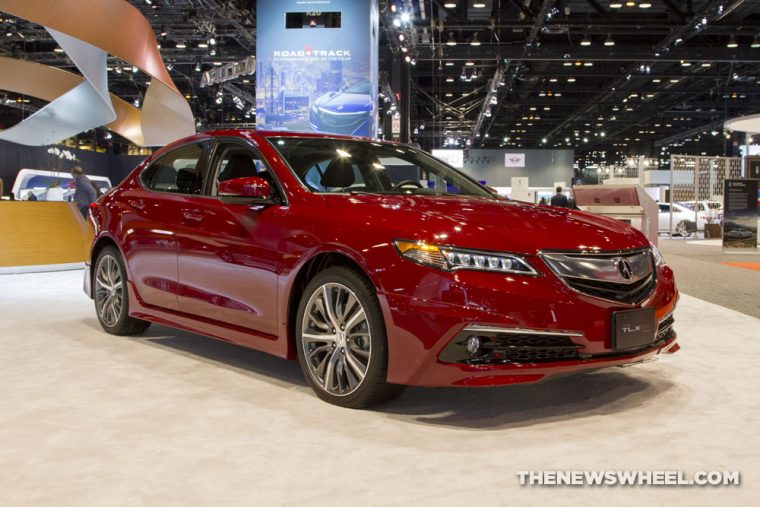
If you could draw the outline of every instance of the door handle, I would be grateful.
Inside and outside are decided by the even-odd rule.
[[[199,210],[183,210],[182,212],[183,218],[187,221],[196,222],[201,222],[204,218]]]
[[[143,200],[139,199],[134,199],[136,200],[130,200],[129,203],[130,206],[137,210],[142,210],[145,208],[145,204]]]

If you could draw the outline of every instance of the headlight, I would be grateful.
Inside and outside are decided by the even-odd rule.
[[[651,244],[652,251],[656,266],[659,267],[665,265],[665,263],[664,259],[662,255],[658,249],[654,244]]]
[[[537,271],[533,268],[520,256],[498,252],[490,252],[433,245],[422,242],[417,242],[401,240],[397,240],[393,243],[402,256],[417,263],[445,271],[466,270],[488,271],[493,272],[532,275],[538,275]]]

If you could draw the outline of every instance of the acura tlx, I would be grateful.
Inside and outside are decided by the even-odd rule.
[[[582,212],[507,200],[446,164],[413,147],[364,139],[324,135],[228,130],[195,135],[157,151],[90,208],[88,220],[94,236],[84,282],[104,331],[119,335],[140,334],[153,322],[175,327],[299,361],[308,382],[321,399],[346,407],[365,407],[397,397],[404,386],[489,386],[533,382],[555,374],[637,363],[678,350],[672,316],[678,297],[672,271],[642,233],[619,221]]]

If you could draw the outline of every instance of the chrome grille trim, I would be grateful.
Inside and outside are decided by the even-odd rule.
[[[553,251],[539,252],[540,256],[551,270],[557,275],[564,284],[573,290],[582,294],[604,300],[633,305],[639,304],[652,294],[656,285],[656,268],[651,248],[634,250],[609,252],[599,251]]]

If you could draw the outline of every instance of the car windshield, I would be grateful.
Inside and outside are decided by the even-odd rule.
[[[351,86],[348,87],[343,90],[345,93],[370,95],[370,82],[365,80],[364,81],[360,81]]]
[[[422,151],[407,147],[366,141],[325,138],[276,137],[269,139],[288,163],[302,183],[312,191],[319,193],[368,193],[440,195],[461,195],[495,197],[485,188],[461,173]]]

